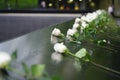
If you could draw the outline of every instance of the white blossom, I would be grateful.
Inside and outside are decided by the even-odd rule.
[[[102,14],[102,10],[98,10],[95,12],[99,15]]]
[[[93,18],[92,19],[93,14],[92,13],[88,13],[86,16],[86,17],[85,21],[90,22],[92,22]]]
[[[72,36],[78,31],[75,29],[68,29],[66,37],[67,37],[67,39],[71,41],[73,39]]]
[[[54,45],[54,49],[56,52],[63,53],[67,50],[67,47],[62,43],[57,43]]]
[[[93,14],[92,18],[93,16],[93,20],[97,18],[98,14],[95,12],[91,13]]]
[[[74,23],[73,25],[73,29],[76,29],[81,26],[77,23]]]
[[[80,18],[76,18],[75,21],[75,23],[80,23],[81,19]]]
[[[73,39],[73,37],[68,35],[66,36],[69,41],[72,41]]]
[[[81,21],[86,21],[86,17],[84,16],[82,16],[81,19]]]
[[[84,21],[82,21],[81,26],[81,33],[82,33],[84,29],[88,27],[89,24]]]
[[[63,58],[62,54],[56,52],[52,53],[51,58],[51,59],[57,63],[61,62],[63,59]]]
[[[88,25],[89,24],[84,21],[82,21],[81,25],[81,29],[82,27],[83,29],[87,27]]]
[[[58,36],[62,33],[61,32],[58,28],[54,28],[53,32],[52,30],[52,35],[57,36]]]
[[[0,52],[0,68],[3,68],[7,66],[11,60],[11,57],[8,53],[4,52]]]
[[[90,22],[91,22],[95,19],[97,18],[97,13],[95,12],[91,13],[88,13],[86,16],[85,21]]]
[[[67,36],[72,36],[78,31],[75,29],[68,29],[67,34]]]
[[[103,42],[107,42],[104,38]]]

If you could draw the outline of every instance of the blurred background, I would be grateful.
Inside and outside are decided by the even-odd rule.
[[[99,9],[103,9],[107,11],[109,6],[112,5],[112,6],[114,10],[114,17],[118,24],[120,24],[120,19],[119,21],[120,13],[120,0],[0,0],[0,36],[0,42],[8,40],[25,34],[39,29],[60,23],[73,19],[80,16],[85,13],[92,12]]]
[[[14,10],[19,11],[25,11],[26,9],[26,13],[28,11],[52,11],[50,12],[54,11],[55,12],[60,11],[58,12],[63,11],[61,12],[65,11],[69,11],[76,12],[82,11],[80,12],[87,11],[85,12],[89,11],[93,11],[99,9],[103,9],[107,10],[109,5],[113,5],[114,7],[114,13],[116,16],[120,16],[120,0],[0,0],[0,8],[1,12],[4,11],[2,12],[7,11],[12,11],[12,10],[16,11]]]

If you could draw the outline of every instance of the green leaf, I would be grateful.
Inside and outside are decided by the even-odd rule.
[[[28,66],[23,62],[22,61],[22,66],[24,70],[24,71],[26,74],[27,75],[31,74],[30,73],[30,70]]]
[[[34,64],[36,65],[32,65],[31,69],[33,77],[39,77],[43,74],[45,67],[45,65],[43,64]]]
[[[16,50],[12,53],[11,58],[12,56],[12,60],[16,60],[17,58],[17,50]]]
[[[56,76],[56,75],[52,77],[52,80],[62,80],[60,76]]]
[[[81,58],[85,57],[87,53],[86,49],[84,48],[80,49],[75,55],[76,57]]]
[[[78,32],[74,34],[75,38],[78,38],[80,34]]]

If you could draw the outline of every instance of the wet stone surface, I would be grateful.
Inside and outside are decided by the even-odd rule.
[[[53,50],[53,46],[50,42],[50,38],[52,30],[56,27],[61,29],[62,32],[65,33],[69,27],[73,25],[74,20],[73,20],[71,21],[70,21],[60,24],[54,26],[50,26],[46,28],[39,30],[36,31],[14,39],[4,42],[0,44],[0,50],[3,51],[7,52],[11,54],[12,54],[13,51],[17,50],[18,52],[18,56],[17,60],[13,65],[13,67],[17,68],[21,70],[22,70],[21,65],[20,63],[23,62],[30,66],[33,64],[38,64],[38,63],[47,65],[46,66],[46,71],[52,75],[59,75],[62,79],[63,80],[119,80],[120,78],[120,77],[112,73],[101,69],[91,65],[85,65],[83,66],[81,71],[80,72],[76,71],[76,70],[73,65],[73,60],[68,59],[62,60],[64,61],[59,64],[54,64],[51,60],[51,55],[54,51]],[[116,69],[120,69],[117,67],[119,66],[112,62],[114,62],[116,57],[117,56],[111,53],[114,53],[108,50],[101,51],[101,49],[96,47],[97,46],[91,46],[92,49],[95,50],[96,53],[93,54],[94,61],[95,61],[100,64],[113,68],[113,67]],[[120,60],[118,57],[117,59],[118,63]],[[24,79],[20,77],[19,78],[22,80]],[[11,75],[16,76],[18,76],[14,74]],[[91,45],[87,45],[85,46],[89,46]],[[71,47],[72,49],[72,46]]]

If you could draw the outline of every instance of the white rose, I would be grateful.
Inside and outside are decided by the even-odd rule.
[[[67,34],[67,36],[72,36],[78,31],[75,29],[68,29]]]
[[[102,10],[98,10],[95,12],[99,15],[102,14]]]
[[[98,14],[95,12],[91,13],[88,13],[86,16],[86,20],[87,22],[91,22],[95,19],[96,19]]]
[[[3,68],[7,66],[11,60],[11,57],[8,53],[4,52],[0,52],[0,68]]]
[[[103,40],[103,42],[107,42],[107,40]]]
[[[67,37],[67,39],[71,41],[73,39],[72,36],[78,31],[75,29],[68,29],[66,37]]]
[[[56,52],[63,53],[67,50],[67,47],[62,43],[57,43],[54,45],[54,49]]]
[[[73,25],[73,29],[76,29],[81,26],[77,23],[76,23],[74,24]]]
[[[93,18],[92,19],[93,14],[92,13],[88,13],[86,16],[86,17],[85,21],[90,22],[92,22]]]
[[[81,19],[80,18],[76,18],[75,21],[75,23],[80,23]]]
[[[81,21],[86,21],[86,17],[84,16],[82,16],[81,19]]]
[[[57,36],[58,36],[62,33],[61,32],[58,28],[54,28],[53,32],[52,30],[52,35]]]
[[[98,14],[95,12],[91,13],[93,14],[92,18],[93,16],[93,20],[97,18]]]
[[[57,63],[61,62],[63,60],[63,56],[60,54],[56,52],[54,52],[53,54],[52,52],[51,59]]]
[[[82,29],[86,28],[88,25],[85,21],[82,21],[81,26]]]

